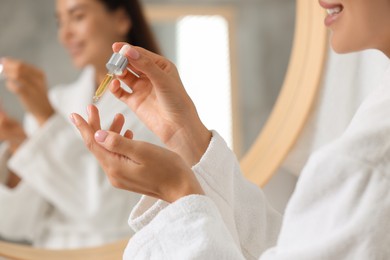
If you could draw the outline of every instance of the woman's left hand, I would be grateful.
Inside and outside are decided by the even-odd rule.
[[[9,146],[9,150],[11,154],[15,153],[19,146],[24,142],[27,137],[21,124],[16,120],[8,116],[5,112],[0,110],[0,141],[4,141],[8,142]]]
[[[18,97],[25,110],[32,114],[40,125],[42,125],[54,114],[54,110],[49,101],[48,96],[45,76],[43,72],[31,65],[25,63],[21,61],[9,58],[2,58],[1,62],[4,68],[3,72],[6,79],[6,85],[8,89]]]
[[[97,107],[91,106],[88,109],[89,115],[88,124],[79,114],[72,114],[71,118],[81,134],[87,147],[93,153],[108,176],[113,186],[164,200],[168,202],[173,202],[182,197],[192,194],[204,194],[202,189],[194,174],[185,161],[177,154],[164,148],[144,142],[132,140],[132,132],[128,130],[123,137],[119,134],[123,126],[123,115],[117,115],[112,124],[109,131],[104,131],[100,130],[100,121]]]

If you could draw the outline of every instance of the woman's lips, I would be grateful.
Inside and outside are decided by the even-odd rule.
[[[332,25],[337,19],[342,12],[343,10],[343,5],[339,4],[333,4],[322,1],[320,1],[320,5],[327,10],[328,15],[326,16],[325,21],[325,25],[328,27]]]
[[[75,57],[81,54],[83,49],[83,45],[81,44],[73,44],[68,46],[68,50],[71,55],[71,56]]]

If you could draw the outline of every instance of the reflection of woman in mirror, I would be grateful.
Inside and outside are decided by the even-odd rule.
[[[125,259],[147,259],[151,258],[184,259],[280,259],[390,259],[390,157],[390,75],[386,75],[383,85],[362,105],[345,133],[337,140],[314,154],[309,161],[301,177],[283,218],[271,208],[258,187],[246,181],[240,172],[237,160],[217,132],[208,130],[200,121],[194,106],[184,89],[174,66],[166,59],[137,47],[132,47],[127,53],[132,68],[142,74],[140,80],[129,73],[122,79],[135,90],[130,95],[115,81],[110,88],[111,92],[129,106],[164,142],[170,150],[133,140],[130,130],[123,137],[116,131],[100,131],[98,109],[90,106],[89,125],[80,115],[72,114],[71,119],[79,129],[87,145],[100,162],[113,184],[117,187],[145,194],[130,216],[129,223],[137,233],[130,241],[125,253]],[[390,2],[386,0],[325,0],[320,3],[329,13],[325,23],[332,31],[332,47],[339,52],[351,52],[375,47],[390,58]],[[115,44],[113,50],[118,50],[122,44]]]
[[[0,237],[13,241],[28,241],[37,246],[56,248],[65,248],[96,245],[130,236],[127,221],[129,210],[139,198],[139,195],[121,191],[112,187],[94,158],[85,147],[77,131],[68,119],[69,112],[76,110],[84,113],[86,104],[91,103],[95,90],[107,72],[105,65],[112,53],[111,44],[116,41],[128,41],[157,53],[158,49],[137,0],[57,0],[58,39],[69,52],[75,66],[84,70],[76,82],[54,88],[47,93],[44,73],[30,65],[10,58],[2,58],[7,88],[17,96],[28,114],[24,128],[3,111],[0,115],[0,139],[7,144],[2,146],[0,176],[3,184],[0,188]],[[125,112],[126,120],[120,114],[114,118],[115,122],[135,130],[136,138],[156,143],[158,139],[128,110],[126,106],[107,91],[97,104],[108,120],[119,111]],[[111,122],[103,120],[102,125],[109,126]]]

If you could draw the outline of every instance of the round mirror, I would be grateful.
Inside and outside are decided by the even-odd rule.
[[[193,21],[201,22],[201,28],[204,28],[204,17],[211,27],[215,25],[221,31],[229,31],[225,36],[229,47],[223,57],[229,60],[222,65],[226,68],[221,80],[229,81],[226,97],[231,98],[231,126],[232,146],[238,154],[245,154],[241,160],[243,171],[248,178],[261,186],[269,180],[298,136],[313,103],[319,84],[326,52],[326,33],[322,20],[322,14],[317,3],[310,0],[300,0],[296,1],[261,1],[257,3],[240,3],[202,9],[202,7],[189,8],[181,5],[177,10],[171,6],[167,9],[151,5],[148,9],[148,15],[152,21],[158,21],[154,26],[157,35],[161,36],[163,50],[173,59],[177,58],[176,48],[170,48],[174,38],[174,45],[181,44],[176,33],[179,27],[197,29]],[[1,19],[9,19],[20,10],[24,10],[19,20],[26,16],[37,23],[33,23],[17,36],[17,30],[11,30],[9,26],[1,26],[0,30],[9,29],[8,33],[16,33],[11,37],[7,37],[7,45],[0,47],[0,54],[14,56],[20,58],[31,57],[28,61],[46,69],[51,83],[71,80],[77,72],[69,70],[70,62],[61,48],[54,43],[55,26],[48,30],[41,30],[43,25],[50,24],[42,17],[55,8],[51,0],[42,0],[42,5],[23,0],[23,8],[10,0],[3,3],[8,6],[1,11],[7,10]],[[46,250],[2,242],[0,244],[0,256],[25,259],[120,259],[128,238],[121,241],[95,248],[72,250]],[[45,47],[38,53],[33,46],[32,35],[38,35],[38,39],[44,42],[51,42],[51,47]],[[51,58],[43,59],[41,64],[36,63],[42,54],[50,50],[58,55],[56,66],[49,66],[52,62]],[[19,111],[13,107],[16,102],[7,97],[5,105],[6,110]],[[175,16],[175,21],[179,20],[183,24],[165,25],[163,20]],[[291,14],[276,15],[271,12],[277,8],[291,10]],[[296,9],[295,33],[293,47],[290,53],[294,23],[290,19],[294,19],[294,9]],[[263,35],[254,34],[255,30],[260,31],[253,23],[258,23],[263,27]],[[270,116],[269,114],[281,85],[284,85]],[[277,52],[267,51],[265,47],[278,45]],[[270,89],[252,90],[258,85],[267,85]],[[165,48],[163,39],[174,32],[175,37],[169,37]],[[267,23],[258,22],[260,11]],[[253,141],[265,122],[265,126],[255,142]],[[43,13],[32,14],[35,6]],[[6,93],[2,87],[1,96],[3,100]],[[280,25],[278,29],[270,27],[275,23]],[[261,105],[255,109],[250,105],[255,103]],[[15,116],[20,116],[21,112],[14,112]],[[44,31],[41,36],[35,32]],[[49,8],[44,12],[42,6]],[[240,87],[249,86],[250,90]],[[289,63],[287,75],[284,75]],[[258,100],[266,102],[268,107]],[[284,57],[279,60],[278,54]],[[279,61],[272,63],[270,59]],[[32,55],[29,47],[34,50]],[[189,63],[195,57],[190,57]],[[203,75],[197,75],[201,80]],[[18,46],[21,51],[16,51]],[[246,100],[250,95],[251,100]],[[147,1],[155,3],[159,1]],[[53,77],[57,74],[61,77]],[[249,31],[249,27],[254,29]],[[262,64],[257,63],[262,60]]]

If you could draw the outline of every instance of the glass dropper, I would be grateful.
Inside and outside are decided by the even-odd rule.
[[[125,55],[126,51],[131,47],[128,45],[124,45],[118,53],[114,53],[109,60],[106,65],[107,70],[108,70],[107,74],[104,79],[99,86],[93,98],[93,102],[96,103],[101,97],[104,93],[107,88],[116,75],[121,75],[126,68],[127,68],[128,62],[128,61]]]

